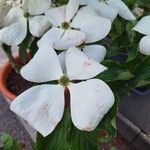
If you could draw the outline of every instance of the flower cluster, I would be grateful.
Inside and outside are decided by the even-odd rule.
[[[121,16],[124,19],[129,20],[133,20],[137,19],[135,17],[125,4],[120,0],[103,0],[99,2],[99,0],[81,0],[81,4],[85,5],[89,5],[93,7],[101,16],[108,18],[112,21],[115,21],[113,20],[117,17],[118,13],[120,17]]]
[[[77,128],[83,131],[93,131],[108,112],[115,102],[115,98],[113,93],[109,86],[103,81],[95,77],[108,69],[100,63],[104,60],[107,51],[105,47],[99,44],[99,41],[105,38],[110,32],[113,21],[118,15],[127,20],[134,20],[136,19],[132,13],[124,3],[120,0],[106,0],[102,1],[94,0],[69,0],[67,5],[56,6],[51,0],[26,0],[15,2],[9,6],[4,5],[5,0],[1,0],[0,8],[4,13],[0,19],[0,24],[2,27],[0,31],[0,43],[10,46],[16,46],[22,43],[29,32],[34,37],[40,40],[36,43],[39,49],[30,62],[23,67],[20,72],[24,79],[36,83],[36,86],[29,89],[17,97],[11,104],[11,110],[20,116],[45,137],[51,133],[62,119],[65,107],[65,91],[68,90],[70,95],[70,106],[72,122]],[[150,54],[150,41],[149,33],[150,20],[149,15],[141,20],[134,29],[139,32],[148,35],[141,40],[140,45],[141,53],[146,54]],[[51,84],[53,80],[57,84]]]

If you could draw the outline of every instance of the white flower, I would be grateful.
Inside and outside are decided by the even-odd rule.
[[[89,58],[94,60],[98,62],[102,62],[104,59],[106,55],[106,48],[104,46],[93,44],[95,45],[88,45],[84,44],[86,45],[82,44],[84,45],[80,45],[84,47],[80,48],[82,47],[78,48],[80,47],[76,48],[80,51],[82,50]],[[64,72],[66,70],[65,65],[65,63],[66,51],[62,52],[58,55],[58,56],[61,63],[61,65],[63,69]]]
[[[142,34],[147,35],[145,36],[141,39],[139,46],[140,48],[140,52],[145,55],[150,55],[150,15],[148,16],[143,17],[133,29],[138,32]]]
[[[51,0],[25,0],[22,7],[21,6],[17,7],[13,7],[9,12],[5,19],[5,23],[6,27],[4,28],[5,30],[2,35],[2,38],[3,42],[10,46],[15,45],[19,45],[25,38],[27,34],[28,23],[29,21],[29,29],[32,35],[36,37],[41,37],[46,31],[50,27],[50,23],[49,23],[44,15],[39,15],[45,13],[45,11],[49,9],[51,5]]]
[[[51,9],[47,12],[46,13],[47,19],[51,22],[53,26],[41,39],[38,43],[39,48],[41,45],[46,43],[52,45],[57,50],[66,50],[71,47],[74,46],[78,46],[85,42],[86,43],[92,43],[100,40],[107,36],[111,28],[111,24],[110,20],[99,16],[97,14],[94,10],[88,7],[85,7],[81,8],[78,12],[79,4],[79,0],[70,0],[67,6],[63,6],[56,8]]]
[[[6,2],[8,1],[4,0],[0,0],[0,27],[4,26],[3,25],[3,21],[5,17],[9,11],[11,7],[11,5]]]
[[[105,47],[104,47],[100,45],[90,45],[92,46],[88,45],[90,46],[86,46],[82,49],[83,51],[86,55],[88,57],[91,59],[96,60],[94,61],[100,62],[104,60],[106,54],[106,50]],[[61,52],[58,56],[61,66],[63,72],[66,74],[66,64],[65,60],[66,58],[66,54],[67,52],[65,51],[63,52]],[[81,51],[81,49],[77,48],[75,49]]]
[[[136,19],[132,12],[129,9],[121,0],[100,0],[102,1],[96,0],[80,0],[80,3],[83,5],[88,5],[92,7],[102,16],[108,18],[112,21],[116,18],[118,14],[124,19],[129,20],[134,20]]]
[[[14,6],[18,6],[21,5],[24,0],[4,0],[8,2],[7,3],[13,6],[14,8]]]
[[[86,45],[85,43],[85,46],[82,46],[84,47],[79,49],[82,50],[88,57],[97,61],[98,62],[99,62],[103,61],[106,55],[106,48],[104,46],[100,45],[95,45],[97,44],[91,45]]]
[[[11,9],[13,5],[12,1],[13,2],[12,0],[0,0],[0,29],[1,27],[0,32],[0,51],[1,51],[5,50],[3,48],[2,33],[4,30],[2,27],[5,26],[4,19],[5,21],[5,18],[7,15],[10,9]]]
[[[114,104],[114,96],[111,90],[107,84],[102,81],[98,79],[91,79],[108,68],[95,61],[90,59],[82,52],[75,48],[71,48],[66,52],[66,61],[65,59],[67,74],[63,74],[58,57],[55,51],[48,45],[42,45],[32,60],[21,70],[21,74],[26,80],[34,82],[44,82],[58,80],[59,84],[55,85],[49,84],[44,84],[36,86],[28,90],[16,98],[11,104],[11,110],[13,111],[24,119],[33,127],[44,136],[46,136],[50,134],[61,120],[63,116],[65,105],[64,91],[68,87],[70,94],[70,101],[71,117],[74,124],[78,129],[86,131],[91,131],[95,129],[104,116]],[[75,80],[86,80],[76,84],[71,81]]]

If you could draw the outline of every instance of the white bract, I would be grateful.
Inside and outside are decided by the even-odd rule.
[[[75,48],[78,49],[80,51],[82,50],[89,58],[94,60],[98,62],[102,62],[104,59],[106,55],[106,51],[105,47],[100,45],[95,45],[96,44],[92,45],[82,45],[84,46],[79,48]],[[64,72],[66,71],[65,64],[66,51],[65,51],[63,52],[62,52],[58,55],[61,65],[62,68]]]
[[[124,19],[129,20],[134,20],[136,19],[132,12],[129,9],[121,0],[80,0],[80,3],[83,5],[88,5],[92,7],[102,16],[108,18],[112,21],[116,18],[118,14]]]
[[[53,26],[41,39],[38,43],[39,48],[42,44],[49,44],[54,46],[52,47],[58,50],[66,50],[71,47],[75,46],[75,47],[80,45],[85,42],[86,43],[92,43],[100,40],[106,37],[109,32],[111,28],[111,24],[110,20],[99,16],[97,14],[95,11],[88,7],[84,7],[80,9],[79,8],[79,0],[70,0],[68,4],[68,5],[63,6],[55,8],[53,8],[46,12],[46,15],[48,19],[52,24]]]
[[[26,66],[21,69],[21,74],[26,80],[34,82],[38,82],[42,83],[44,82],[57,80],[59,84],[55,85],[49,84],[44,84],[36,86],[30,89],[23,93],[14,100],[11,104],[11,110],[13,111],[24,119],[33,127],[45,137],[51,133],[62,119],[65,107],[65,102],[64,93],[66,88],[68,88],[70,93],[70,101],[71,117],[74,124],[78,129],[85,131],[91,131],[95,129],[104,116],[114,104],[114,96],[111,90],[108,85],[101,80],[97,79],[91,79],[100,73],[106,70],[107,68],[99,63],[89,58],[82,52],[74,47],[70,48],[66,53],[65,66],[66,64],[66,74],[63,73],[58,57],[56,53],[53,48],[48,45],[42,45],[34,57]],[[82,82],[76,84],[71,81],[76,80],[81,80]]]
[[[25,38],[27,34],[27,33],[28,23],[29,25],[29,29],[32,35],[36,37],[41,37],[46,31],[50,27],[50,23],[49,23],[44,15],[45,11],[49,9],[51,5],[51,0],[24,0],[23,5],[21,6],[13,7],[9,12],[5,19],[5,27],[2,36],[2,41],[6,44],[10,46],[15,45],[19,45]]]
[[[147,35],[145,36],[141,39],[139,46],[140,48],[140,52],[145,55],[150,55],[150,15],[148,16],[146,16],[141,19],[133,29],[138,32],[142,34]]]
[[[14,7],[17,6],[21,5],[22,4],[24,0],[6,0],[8,4],[9,4]]]
[[[82,49],[83,51],[86,55],[88,57],[91,59],[96,60],[94,61],[100,62],[104,60],[106,54],[106,50],[105,47],[104,47],[100,45],[90,45],[92,46],[88,45],[90,46],[86,46]],[[58,56],[61,66],[63,72],[66,74],[66,61],[65,63],[66,58],[66,54],[67,52],[65,51],[63,52],[61,52]],[[82,51],[81,50],[80,48],[76,48],[76,50]]]
[[[0,0],[0,28],[5,25],[4,24],[4,22],[3,24],[4,19],[11,8],[11,5],[9,3],[8,4],[6,0]],[[3,45],[2,38],[2,31],[4,30],[0,29],[0,47],[0,51],[3,50],[2,43]]]
[[[3,21],[5,17],[9,11],[11,7],[11,5],[5,0],[0,0],[0,27],[4,26],[3,25]]]

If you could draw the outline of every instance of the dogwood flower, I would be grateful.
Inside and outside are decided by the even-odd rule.
[[[25,38],[27,34],[28,23],[29,21],[29,29],[32,35],[36,37],[41,37],[46,31],[50,27],[50,23],[47,20],[44,15],[40,15],[46,12],[45,11],[49,9],[51,5],[51,0],[25,0],[22,6],[14,7],[11,9],[5,19],[5,27],[2,36],[2,41],[8,45],[10,46],[15,45],[19,45]]]
[[[141,40],[139,44],[140,50],[141,53],[145,55],[150,55],[150,15],[148,16],[143,17],[133,29],[138,32],[145,35],[147,36],[144,36]]]
[[[3,21],[5,17],[9,11],[11,7],[11,5],[5,2],[7,1],[3,0],[0,0],[0,27],[4,26],[3,25]],[[3,50],[2,43],[3,45],[2,38],[2,29],[0,29],[0,51]]]
[[[121,0],[80,0],[81,5],[88,5],[92,7],[102,16],[108,18],[112,21],[116,18],[118,14],[124,19],[129,20],[134,20],[136,19],[132,12],[129,9]]]
[[[0,27],[4,26],[3,25],[3,21],[5,17],[9,11],[11,7],[11,5],[9,3],[8,4],[6,0],[0,0]]]
[[[6,0],[10,5],[14,7],[17,6],[21,5],[22,4],[24,0]]]
[[[106,48],[104,46],[100,45],[95,45],[97,44],[91,45],[87,45],[84,43],[79,47],[77,47],[77,49],[84,52],[89,58],[94,60],[98,62],[102,62],[104,59],[106,55]],[[65,50],[63,53],[62,51],[59,55],[58,54],[59,58],[63,64],[66,64],[62,62],[65,62],[65,58],[66,52]]]
[[[14,100],[11,104],[11,110],[13,111],[24,119],[33,127],[45,137],[51,133],[62,119],[65,107],[65,103],[64,92],[66,88],[69,89],[70,95],[70,101],[71,117],[74,124],[78,129],[85,131],[91,131],[95,129],[106,113],[107,113],[114,103],[114,96],[111,90],[108,85],[101,80],[97,79],[91,79],[108,68],[97,62],[93,60],[88,58],[84,53],[73,47],[68,50],[66,54],[66,61],[65,59],[67,73],[65,75],[62,71],[59,60],[57,55],[53,48],[48,45],[42,45],[34,57],[26,66],[21,69],[21,74],[26,80],[34,82],[39,82],[41,83],[49,81],[57,80],[59,84],[55,85],[49,84],[44,84],[33,87],[23,93]],[[74,80],[80,80],[83,82],[77,83],[73,83]]]
[[[46,44],[48,44],[54,45],[52,46],[57,50],[66,50],[71,47],[74,46],[78,46],[85,42],[90,43],[98,41],[106,37],[109,32],[111,28],[111,23],[108,19],[98,16],[96,12],[88,7],[84,7],[80,9],[79,8],[79,0],[70,0],[68,4],[68,5],[63,6],[56,8],[50,9],[50,10],[46,12],[47,19],[51,22],[53,26],[41,39],[38,43],[39,48],[42,44],[48,43]]]
[[[85,54],[87,54],[85,55],[91,59],[96,60],[94,61],[100,62],[104,60],[106,54],[106,50],[104,46],[98,45],[93,45],[89,46],[85,46],[84,51],[82,50]],[[61,52],[58,56],[61,66],[63,72],[66,73],[66,61],[65,63],[66,57],[66,51],[62,51],[64,52]],[[75,48],[80,51],[81,51],[81,49],[79,48]]]

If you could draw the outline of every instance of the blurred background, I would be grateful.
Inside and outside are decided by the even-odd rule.
[[[146,87],[134,89],[125,95],[120,102],[119,109],[116,120],[117,120],[117,127],[118,133],[116,138],[110,143],[102,144],[101,149],[104,150],[150,150],[150,93],[150,88]],[[36,139],[36,132],[24,121],[17,116],[12,112],[11,112],[9,108],[10,100],[0,93],[0,150],[5,150],[1,147],[4,145],[8,146],[6,150],[32,150],[34,146],[34,142]],[[150,15],[150,0],[122,0],[128,3],[130,7],[137,16],[140,21],[143,15]],[[0,73],[3,65],[8,61],[6,58],[4,53],[0,50]],[[109,59],[109,54],[114,56],[122,50],[116,51],[110,49],[107,56]],[[13,48],[14,56],[17,56],[18,48]],[[120,61],[124,61],[120,55],[119,58],[114,57],[115,60]],[[12,84],[16,82],[20,82],[21,78],[14,80]],[[134,35],[128,34],[132,37]],[[118,35],[117,31],[114,32]],[[117,38],[120,39],[121,35]],[[113,35],[115,39],[116,35]],[[129,26],[132,24],[128,24]],[[126,45],[126,43],[122,43]],[[118,22],[119,24],[119,19]],[[117,26],[118,28],[118,23]],[[114,45],[115,46],[116,42]],[[116,45],[119,46],[121,45]],[[13,89],[14,91],[14,86]]]

